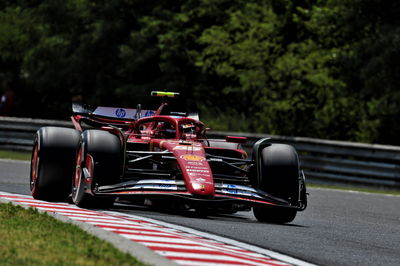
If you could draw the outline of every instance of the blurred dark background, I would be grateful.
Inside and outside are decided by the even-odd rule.
[[[4,104],[0,107],[1,115],[42,118],[68,119],[72,100],[95,105],[134,107],[140,102],[145,109],[158,107],[159,100],[149,97],[151,90],[179,91],[182,96],[174,103],[177,111],[200,111],[200,116],[212,129],[322,138],[399,145],[400,125],[400,2],[393,0],[326,0],[322,1],[290,0],[163,0],[157,1],[135,0],[28,0],[1,0],[0,5],[0,80],[2,85],[3,101],[12,99],[12,109],[5,109]]]

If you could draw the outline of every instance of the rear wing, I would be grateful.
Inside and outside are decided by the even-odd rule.
[[[128,108],[113,107],[95,106],[85,105],[78,103],[72,103],[72,109],[73,115],[80,115],[86,117],[90,117],[95,118],[97,117],[107,119],[127,121],[133,121],[145,117],[150,117],[156,115],[158,111],[152,110],[141,109],[141,105],[139,104],[136,109]],[[169,115],[174,116],[191,118],[199,121],[199,113],[174,112],[170,112]]]
[[[136,109],[115,107],[107,107],[101,106],[93,107],[88,105],[84,105],[77,103],[72,103],[72,111],[74,115],[78,115],[90,117],[95,118],[97,117],[102,118],[115,120],[132,121],[136,120],[140,118],[154,116],[157,112],[153,110],[142,110],[140,104]]]

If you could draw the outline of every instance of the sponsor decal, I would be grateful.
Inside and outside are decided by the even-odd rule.
[[[222,189],[221,192],[225,194],[232,194],[246,196],[259,198],[263,198],[259,195],[251,192],[238,190],[234,189]],[[248,199],[248,200],[255,201],[255,200]]]
[[[169,184],[159,184],[158,186],[161,188],[169,188],[176,187],[176,186]]]
[[[188,161],[204,161],[205,159],[204,157],[196,155],[190,154],[187,154],[180,156],[180,158],[185,160]]]
[[[178,190],[178,188],[176,185],[168,184],[138,184],[128,188],[131,189],[138,189],[143,190],[150,189],[154,189],[159,190],[157,189],[164,190]]]
[[[206,169],[207,170],[199,169],[187,169],[187,172],[194,172],[201,173],[205,173],[209,174],[210,172]]]
[[[184,146],[179,145],[175,147],[174,146],[173,150],[178,150],[193,151],[199,151],[202,149],[199,147],[194,147],[190,145]]]
[[[185,168],[190,169],[195,169],[208,170],[208,168],[201,164],[202,165],[198,165],[194,166],[189,165]]]
[[[189,166],[188,167],[190,167],[191,164],[192,165],[198,166],[202,166],[205,165],[201,162],[192,161],[188,161],[187,163]]]
[[[151,110],[147,110],[144,114],[143,118],[144,117],[148,117],[156,115],[155,114],[155,112]]]
[[[205,189],[205,185],[204,184],[194,183],[192,184],[194,189],[198,189],[203,190]]]
[[[126,112],[123,108],[119,108],[115,111],[115,115],[119,118],[122,118],[126,116]]]
[[[141,114],[146,114],[143,116],[153,116],[155,115],[155,111],[151,110],[142,110],[126,108],[122,108],[106,107],[98,106],[93,113],[95,115],[99,115],[108,117],[129,118],[137,119],[143,117]]]
[[[220,191],[224,193],[235,194],[239,194],[239,192],[237,190],[231,189],[223,189]],[[246,194],[248,193],[240,193],[241,194],[245,195]]]
[[[202,176],[206,178],[207,178],[211,175],[203,173],[201,173],[189,172],[188,174],[189,176],[198,177]]]

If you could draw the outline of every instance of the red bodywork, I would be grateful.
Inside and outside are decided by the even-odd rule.
[[[143,186],[139,189],[134,188],[101,190],[95,191],[86,191],[92,194],[123,195],[127,196],[142,195],[156,196],[169,195],[206,201],[215,201],[246,202],[250,204],[287,205],[287,203],[258,191],[252,186],[245,173],[253,166],[252,161],[247,159],[247,153],[241,148],[240,144],[246,142],[246,138],[240,137],[227,136],[225,140],[206,140],[206,129],[203,123],[193,118],[170,114],[165,116],[162,111],[169,108],[167,103],[163,103],[154,115],[137,119],[123,119],[99,116],[94,114],[82,114],[76,113],[71,117],[75,127],[78,131],[83,131],[82,124],[86,123],[96,127],[110,132],[120,137],[121,142],[125,148],[131,145],[144,145],[148,152],[165,152],[167,157],[173,157],[174,161],[173,166],[177,168],[184,182],[183,189],[172,190],[168,182],[164,186],[159,184],[157,189]],[[225,165],[214,167],[214,173],[210,163],[220,163],[226,159],[225,151],[236,160],[238,178],[247,181],[248,186],[221,181],[216,182],[216,172],[223,171]],[[221,156],[210,156],[209,154],[221,154]],[[126,156],[124,164],[129,162]],[[124,176],[125,167],[120,176]],[[165,182],[161,178],[159,182]],[[220,176],[224,177],[223,172]],[[92,181],[88,178],[87,182]]]

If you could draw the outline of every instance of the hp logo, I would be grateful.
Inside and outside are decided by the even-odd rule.
[[[118,108],[115,112],[115,113],[118,118],[122,118],[126,116],[126,111],[124,109],[120,108]]]

